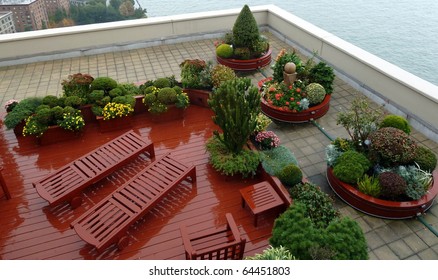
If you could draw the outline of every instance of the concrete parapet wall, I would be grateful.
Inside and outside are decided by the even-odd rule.
[[[363,93],[377,102],[385,105],[389,111],[403,115],[409,119],[412,125],[438,143],[438,87],[335,36],[274,5],[252,7],[250,7],[259,25],[267,28],[275,35],[286,42],[298,47],[299,50],[309,55],[313,52],[317,52],[317,58],[325,61],[335,69],[337,74]],[[0,67],[5,66],[115,51],[125,50],[165,44],[218,37],[231,29],[240,9],[225,10],[116,22],[1,35],[0,40]]]

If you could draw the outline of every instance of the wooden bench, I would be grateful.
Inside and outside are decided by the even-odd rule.
[[[258,215],[268,211],[272,209],[285,205],[283,200],[268,181],[263,181],[263,182],[240,189],[240,191],[242,198],[242,209],[247,205],[254,216],[254,226],[257,227]]]
[[[142,153],[147,151],[151,158],[155,158],[154,146],[152,142],[144,140],[136,133],[131,130],[124,134],[110,141],[87,154],[49,174],[33,184],[40,196],[46,200],[52,205],[65,201],[69,201],[72,208],[78,207],[82,202],[81,194],[82,190],[112,173]]]
[[[129,242],[126,231],[135,222],[143,216],[163,198],[172,189],[188,177],[191,178],[192,183],[196,183],[196,170],[194,165],[188,166],[173,158],[170,153],[153,162],[141,171],[135,176],[93,207],[86,212],[70,225],[82,239],[95,247],[99,253],[104,250],[113,243],[117,242],[118,247],[120,250],[127,246]]]
[[[201,233],[189,234],[186,225],[180,225],[180,229],[185,250],[186,259],[189,260],[210,260],[214,259],[221,260],[239,260],[243,258],[246,241],[245,237],[242,237],[231,214],[227,213],[226,215],[227,223],[226,227],[222,229],[216,229],[205,231]]]

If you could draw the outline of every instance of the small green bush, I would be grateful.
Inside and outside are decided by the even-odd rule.
[[[431,149],[428,148],[423,146],[418,146],[416,152],[416,154],[414,160],[419,166],[421,169],[426,171],[431,172],[436,168],[437,162],[437,158],[436,156]]]
[[[32,98],[27,98],[22,100],[16,105],[15,106],[11,112],[10,112],[5,116],[4,123],[7,129],[12,129],[16,126],[21,122],[25,120],[35,112],[37,107],[42,104],[42,98],[38,97],[30,97]]]
[[[404,117],[396,115],[386,115],[380,124],[380,127],[390,127],[397,128],[403,131],[407,134],[410,134],[411,130],[408,122]]]
[[[124,89],[125,93],[125,95],[134,95],[132,96],[140,95],[141,93],[139,88],[140,87],[132,83],[120,83],[119,86],[120,87]]]
[[[327,64],[323,62],[319,62],[319,63],[313,66],[310,70],[309,77],[309,81],[312,83],[317,83],[323,86],[327,94],[331,94],[333,91],[333,84],[335,77],[335,75],[332,67],[328,66]]]
[[[401,130],[391,127],[383,127],[371,134],[370,139],[371,143],[370,148],[371,148],[372,156],[376,158],[379,163],[386,166],[390,166],[410,163],[413,161],[416,155],[417,147],[416,142],[411,137]]]
[[[246,60],[251,58],[251,50],[249,48],[245,47],[236,47],[234,50],[234,57],[237,59]]]
[[[270,247],[262,251],[264,252],[260,254],[256,254],[255,256],[251,257],[247,257],[246,260],[295,260],[295,258],[286,248],[282,246],[278,247],[274,247],[270,246]]]
[[[406,181],[399,174],[392,172],[383,172],[378,176],[380,187],[381,185],[381,193],[382,197],[392,200],[400,200],[405,193],[406,193],[407,185]]]
[[[356,185],[358,180],[363,176],[364,172],[363,166],[360,163],[356,162],[341,162],[343,163],[336,164],[333,169],[333,173],[335,177],[346,183],[353,184],[351,185]]]
[[[298,201],[306,206],[306,217],[310,218],[315,226],[319,228],[325,228],[335,219],[340,217],[340,213],[333,205],[334,201],[329,195],[325,193],[316,185],[307,181],[306,183],[300,183],[289,189],[289,192],[294,201]]]
[[[92,104],[103,105],[102,101],[105,96],[105,92],[102,90],[93,90],[89,95],[89,99]]]
[[[126,94],[126,90],[122,87],[121,86],[117,86],[116,88],[110,90],[108,94],[111,98],[114,98],[118,96],[124,96]]]
[[[113,79],[109,77],[97,77],[99,78],[95,78],[91,83],[90,87],[91,91],[98,90],[102,90],[107,94],[113,89],[117,87],[117,82]]]
[[[72,95],[74,96],[69,96],[64,99],[64,106],[70,106],[76,108],[78,108],[81,104],[82,106],[83,100],[78,96],[76,96]]]
[[[215,66],[214,66],[211,71],[211,78],[213,86],[213,87],[218,88],[222,83],[222,82],[234,79],[237,77],[233,69],[224,65],[219,64]]]
[[[42,108],[36,112],[34,116],[34,120],[39,123],[46,126],[51,124],[53,120],[53,116],[52,111],[50,108]]]
[[[233,42],[236,47],[242,47],[249,48],[257,43],[260,39],[260,35],[257,23],[248,5],[244,5],[237,18],[233,26],[232,33],[233,31]]]
[[[292,62],[296,65],[296,69],[297,73],[299,73],[303,67],[302,62],[300,58],[296,52],[295,51],[295,50],[291,52],[289,51],[285,51],[282,55],[278,57],[275,63],[272,67],[274,72],[273,75],[273,80],[279,83],[283,81],[284,79],[283,75],[284,67],[288,62]]]
[[[157,100],[162,103],[167,105],[170,104],[174,104],[177,100],[177,96],[176,91],[172,88],[166,87],[160,89],[157,95]]]
[[[132,107],[134,107],[135,103],[135,98],[133,96],[129,95],[126,95],[122,96],[117,96],[113,98],[111,102],[116,103],[130,105]]]
[[[357,182],[359,191],[360,191],[365,194],[369,195],[376,198],[380,196],[381,192],[381,187],[379,183],[379,179],[377,177],[365,175]]]
[[[63,114],[66,114],[75,115],[79,114],[78,110],[72,107],[68,106],[67,106],[63,108]]]
[[[353,150],[348,150],[338,157],[335,164],[352,163],[357,163],[361,165],[363,169],[363,172],[365,172],[371,167],[371,163],[364,154],[358,152]]]
[[[53,117],[55,120],[59,120],[63,118],[64,110],[65,109],[60,106],[56,106],[50,109]]]
[[[312,83],[308,85],[307,85],[305,89],[305,90],[307,94],[307,98],[309,101],[311,105],[315,105],[319,104],[324,100],[326,93],[326,92],[323,86],[317,83]]]
[[[273,176],[281,171],[286,165],[293,164],[298,165],[298,162],[296,158],[293,154],[286,146],[280,146],[269,150],[265,150],[260,152],[260,156],[263,168],[269,174]]]
[[[290,164],[286,166],[277,174],[276,175],[284,185],[288,187],[292,187],[301,182],[302,182],[303,175],[302,172],[298,166],[294,164]]]
[[[168,88],[172,86],[171,81],[167,78],[159,78],[155,80],[153,85],[157,88]]]
[[[59,101],[57,96],[52,95],[48,95],[43,97],[42,102],[44,105],[48,105],[51,108],[59,105]]]
[[[222,58],[231,58],[233,55],[233,49],[231,45],[227,44],[221,44],[216,48],[216,52],[217,56],[221,57]]]

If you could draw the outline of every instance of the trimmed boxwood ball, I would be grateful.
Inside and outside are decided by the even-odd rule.
[[[167,78],[159,78],[155,80],[153,85],[158,88],[162,88],[171,87],[171,81]]]
[[[352,150],[348,150],[341,155],[336,159],[335,165],[340,164],[347,162],[358,163],[362,166],[364,172],[366,172],[371,166],[371,162],[367,159],[365,155],[356,151]]]
[[[397,128],[403,131],[408,134],[410,134],[411,130],[408,122],[404,117],[396,115],[386,115],[380,124],[380,127],[390,127]]]
[[[317,83],[312,83],[307,86],[306,86],[305,90],[307,94],[307,98],[309,101],[311,105],[316,105],[320,103],[324,100],[326,93],[326,92],[323,86]]]
[[[117,81],[109,77],[99,77],[94,79],[90,86],[91,90],[102,90],[106,92],[104,93],[107,93],[118,86]]]
[[[157,95],[157,100],[162,103],[165,104],[171,104],[175,103],[177,99],[177,95],[175,90],[172,88],[167,87],[160,89],[160,90]]]
[[[333,171],[333,175],[334,173],[335,177],[346,183],[353,184],[353,185],[357,184],[357,181],[363,176],[364,172],[363,167],[360,163],[356,162],[344,162],[338,164],[334,166]]]
[[[289,187],[293,187],[297,184],[302,182],[303,175],[300,169],[297,165],[293,164],[290,164],[286,166],[277,174],[277,176],[283,184]]]
[[[431,172],[436,168],[437,162],[437,158],[436,156],[431,149],[428,148],[423,146],[418,146],[416,151],[416,155],[414,159],[414,161],[418,164],[421,169],[426,171]]]
[[[219,57],[224,58],[231,58],[233,55],[233,49],[231,45],[227,44],[220,44],[216,49],[216,53]]]

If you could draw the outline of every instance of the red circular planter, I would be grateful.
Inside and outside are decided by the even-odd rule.
[[[434,200],[438,193],[438,183],[434,179],[430,189],[423,197],[418,200],[398,202],[379,199],[362,193],[352,186],[336,178],[333,173],[333,170],[330,166],[327,170],[327,179],[333,191],[345,202],[354,208],[364,213],[381,218],[394,219],[405,219],[414,217],[427,211],[432,205]],[[435,179],[438,175],[438,171],[434,171],[433,176]]]
[[[270,64],[271,62],[272,49],[270,48],[266,53],[266,54],[261,57],[254,59],[243,60],[237,59],[230,59],[222,58],[216,55],[217,62],[221,64],[229,67],[236,71],[251,71],[259,69],[264,67]]]
[[[272,119],[277,120],[282,122],[295,123],[299,123],[308,122],[313,119],[317,119],[323,116],[328,112],[329,108],[329,103],[332,95],[327,94],[324,99],[319,105],[313,106],[306,110],[299,112],[292,112],[291,110],[271,105],[262,97],[261,104],[261,109],[264,114]]]

